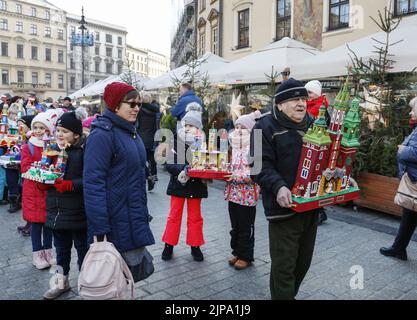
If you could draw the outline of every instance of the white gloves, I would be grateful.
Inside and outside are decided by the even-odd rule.
[[[190,178],[187,174],[185,170],[183,170],[178,176],[178,180],[181,184],[185,185],[189,180]]]

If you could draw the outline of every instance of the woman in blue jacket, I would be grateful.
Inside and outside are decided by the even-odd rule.
[[[149,224],[149,217],[147,203],[145,168],[146,164],[146,151],[143,143],[136,131],[135,125],[141,104],[139,94],[133,86],[118,82],[107,85],[103,96],[107,106],[103,116],[98,117],[92,125],[92,130],[86,144],[83,179],[85,206],[88,223],[88,230],[89,242],[92,242],[93,236],[97,236],[100,241],[106,234],[108,240],[112,242],[125,259],[135,278],[135,267],[139,266],[144,255],[148,255],[145,247],[155,243]]]
[[[410,124],[413,129],[411,135],[407,137],[401,146],[399,146],[398,157],[400,175],[400,179],[406,173],[407,173],[411,181],[417,184],[417,97],[410,102],[410,106],[412,109],[410,115],[411,117]],[[403,214],[398,234],[393,245],[388,248],[381,248],[380,250],[381,254],[403,260],[407,260],[407,252],[406,250],[417,226],[417,212],[403,208]],[[415,196],[417,199],[417,194]]]

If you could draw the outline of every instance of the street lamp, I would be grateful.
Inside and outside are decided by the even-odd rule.
[[[84,11],[84,7],[82,7],[82,12],[81,21],[79,22],[80,26],[78,29],[82,31],[76,34],[75,31],[72,35],[71,42],[73,46],[80,46],[81,48],[82,70],[82,89],[85,85],[85,56],[84,52],[86,47],[93,47],[94,45],[94,37],[92,33],[89,33],[87,27],[86,28],[87,23],[85,20]]]

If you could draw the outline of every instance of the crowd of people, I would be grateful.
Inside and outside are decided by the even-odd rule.
[[[32,238],[33,264],[39,271],[55,265],[60,267],[55,280],[64,285],[52,287],[44,295],[44,299],[55,299],[70,289],[69,278],[72,246],[76,249],[80,270],[92,240],[110,241],[121,254],[135,280],[140,278],[140,266],[144,257],[150,257],[146,247],[156,244],[150,225],[152,218],[148,211],[147,192],[151,191],[158,180],[156,163],[154,158],[155,146],[154,136],[159,127],[161,109],[148,93],[140,94],[133,86],[115,81],[107,86],[103,97],[107,107],[103,114],[89,116],[84,108],[74,108],[69,97],[59,109],[51,106],[43,108],[32,97],[25,100],[4,95],[0,109],[7,108],[9,121],[14,121],[25,133],[27,141],[21,152],[21,167],[12,169],[0,169],[0,192],[7,188],[0,204],[10,204],[9,213],[18,212],[21,207],[26,226],[18,227],[21,234]],[[272,299],[295,299],[312,260],[318,224],[326,220],[320,216],[326,213],[319,210],[296,215],[291,209],[292,201],[290,190],[295,182],[304,134],[311,127],[322,105],[329,106],[319,81],[311,81],[306,85],[290,77],[278,87],[272,112],[263,114],[259,111],[239,117],[234,124],[234,130],[230,132],[232,173],[228,176],[223,199],[228,202],[231,230],[231,257],[226,263],[238,270],[248,269],[254,261],[256,208],[261,193],[265,214],[269,224],[271,267],[270,286]],[[189,152],[195,140],[203,131],[203,102],[197,97],[190,84],[183,84],[181,88],[179,101],[170,112],[178,121],[177,130],[168,150],[166,168],[171,177],[166,191],[171,200],[162,241],[165,245],[161,256],[164,261],[174,259],[174,249],[179,243],[184,207],[187,203],[186,243],[194,260],[200,262],[204,260],[204,223],[201,202],[209,196],[208,180],[189,177],[190,163],[180,153]],[[57,151],[65,150],[68,156],[64,176],[50,186],[21,178],[21,174],[28,171],[32,163],[41,161],[45,136],[54,136],[57,143],[53,146]],[[417,97],[410,102],[412,133],[399,148],[398,157],[401,175],[407,174],[413,183],[417,183]],[[381,249],[381,254],[407,260],[406,249],[417,224],[416,212],[405,208],[398,237],[392,247]],[[262,130],[262,170],[257,174],[252,176],[249,155],[254,153],[253,132],[256,128]],[[34,115],[26,115],[33,105],[36,111]]]

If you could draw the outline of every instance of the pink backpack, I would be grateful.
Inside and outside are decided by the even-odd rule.
[[[123,258],[112,243],[108,242],[106,236],[103,242],[98,242],[95,236],[94,241],[85,257],[78,279],[78,288],[79,296],[85,300],[131,300],[135,299],[134,279],[126,263]]]

